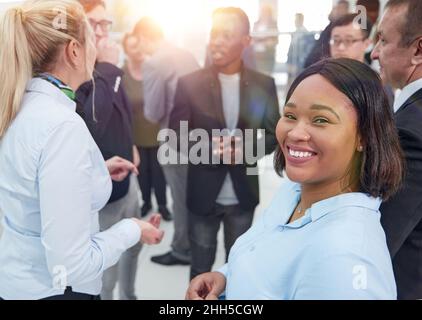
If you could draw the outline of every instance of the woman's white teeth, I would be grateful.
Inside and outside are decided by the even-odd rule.
[[[295,151],[291,149],[289,149],[289,152],[291,156],[298,158],[308,158],[313,156],[313,153],[307,152]]]

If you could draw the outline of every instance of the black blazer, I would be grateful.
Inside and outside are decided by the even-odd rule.
[[[188,121],[190,130],[200,128],[206,130],[210,138],[213,129],[226,129],[222,100],[221,87],[216,70],[212,67],[187,75],[179,80],[176,92],[174,109],[171,114],[169,128],[177,131],[180,126],[180,121]],[[231,166],[222,164],[216,165],[194,165],[190,163],[188,171],[187,204],[190,211],[195,214],[206,215],[212,211],[227,174],[230,174],[240,207],[245,210],[253,211],[259,202],[259,191],[258,176],[247,175],[247,164]],[[266,154],[272,153],[277,145],[275,134],[276,126],[280,117],[276,86],[273,78],[267,76],[248,69],[243,68],[241,73],[240,102],[239,119],[237,128],[242,130],[249,129],[265,129],[266,144],[265,149]],[[257,167],[256,162],[248,167]]]
[[[123,72],[120,68],[108,63],[96,63],[94,74],[95,88],[95,110],[96,122],[94,120],[92,104],[94,96],[94,89],[91,81],[85,83],[77,90],[77,102],[83,110],[85,121],[104,158],[107,160],[115,156],[119,156],[133,162],[132,109],[125,92],[121,84]],[[129,176],[124,181],[120,182],[113,181],[113,190],[109,202],[113,202],[122,198],[127,194],[129,187]]]
[[[398,299],[422,299],[422,88],[401,107],[395,115],[395,119],[399,134],[401,143],[406,159],[407,171],[404,186],[400,192],[381,206],[381,221],[386,233],[388,245],[392,256],[394,269],[398,290]]]

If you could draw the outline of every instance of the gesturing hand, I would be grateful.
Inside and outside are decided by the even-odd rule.
[[[148,222],[133,218],[133,220],[137,223],[141,230],[141,238],[140,240],[141,242],[149,245],[158,244],[161,242],[164,236],[164,232],[163,230],[159,230],[161,219],[161,215],[157,214],[154,214],[149,220]]]
[[[224,292],[226,285],[226,279],[222,273],[216,272],[212,272],[210,273],[206,273],[198,276],[192,280],[186,294],[186,300],[218,300],[219,296]]]
[[[112,180],[119,182],[124,180],[128,175],[131,172],[137,175],[139,174],[138,170],[134,164],[120,157],[116,156],[106,161],[106,165],[111,176]]]

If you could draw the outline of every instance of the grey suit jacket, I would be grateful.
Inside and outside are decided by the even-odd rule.
[[[178,79],[183,76],[198,70],[199,66],[192,54],[165,41],[155,54],[146,60],[143,65],[144,89],[144,96],[145,102],[144,111],[146,119],[154,123],[159,123],[162,129],[168,128],[169,117],[174,105],[174,100]]]

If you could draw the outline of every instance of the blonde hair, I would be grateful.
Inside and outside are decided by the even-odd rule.
[[[82,6],[76,0],[29,0],[18,6],[11,8],[5,12],[0,21],[0,78],[3,82],[0,87],[0,140],[4,135],[12,122],[18,114],[27,83],[36,74],[51,71],[55,64],[61,46],[72,40],[78,41],[81,45],[85,45],[88,35],[88,22]]]

